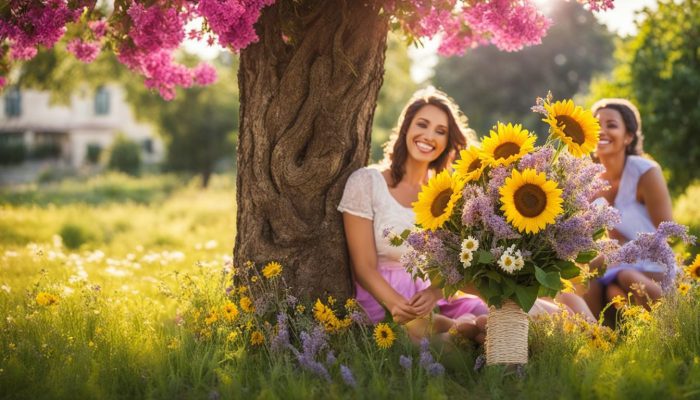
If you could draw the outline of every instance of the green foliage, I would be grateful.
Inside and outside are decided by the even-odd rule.
[[[370,162],[380,162],[383,158],[383,146],[387,141],[396,125],[402,109],[418,87],[412,80],[410,76],[410,68],[411,62],[407,52],[407,45],[397,36],[390,32],[388,36],[387,51],[386,50],[384,81],[379,93],[373,121],[372,134],[372,144],[370,156]]]
[[[157,126],[166,143],[167,148],[166,169],[170,171],[184,171],[200,174],[202,178],[202,186],[206,187],[210,175],[218,169],[230,170],[235,163],[231,161],[235,153],[235,144],[237,139],[238,115],[238,90],[235,72],[238,66],[237,59],[227,54],[215,61],[219,78],[215,84],[204,87],[193,87],[178,91],[174,100],[164,101],[158,94],[144,90],[139,82],[127,83],[128,98],[139,118],[150,122]],[[192,57],[185,56],[182,61],[192,64],[197,60]],[[220,162],[228,163],[227,168],[216,168]]]
[[[110,149],[108,168],[114,170],[126,173],[134,176],[139,175],[141,167],[141,148],[139,144],[131,140],[120,134],[115,139]]]
[[[684,193],[674,199],[673,206],[673,216],[675,221],[681,224],[688,226],[690,234],[700,238],[700,202],[697,200],[700,199],[700,183],[696,183],[687,187]],[[696,246],[689,249],[692,256],[700,252],[700,246]]]
[[[94,239],[94,234],[89,231],[84,225],[68,222],[63,225],[59,231],[59,235],[62,239],[63,244],[69,249],[77,249],[85,243]]]
[[[638,34],[624,42],[619,43],[615,56],[616,65],[611,78],[601,77],[592,85],[591,101],[606,97],[627,97],[639,107],[643,122],[644,147],[670,174],[669,185],[674,192],[679,193],[698,176],[696,172],[700,166],[700,147],[696,145],[697,122],[700,118],[697,95],[700,91],[700,60],[698,54],[700,43],[700,4],[693,0],[661,0],[656,10],[645,9],[642,14],[644,18],[637,26]]]
[[[27,154],[27,150],[26,146],[23,141],[12,141],[0,140],[0,165],[7,165],[18,164],[22,163],[25,159]]]
[[[21,187],[0,189],[0,204],[15,205],[31,204],[36,206],[63,205],[78,203],[94,205],[129,202],[142,204],[157,203],[161,202],[177,188],[182,185],[176,175],[147,176],[136,179],[120,173],[109,173],[86,179],[68,179],[56,184],[46,185],[29,185]]]
[[[441,58],[435,70],[434,84],[453,96],[469,119],[470,126],[481,136],[487,135],[495,121],[508,122],[517,121],[530,131],[540,127],[540,115],[528,111],[535,101],[534,96],[545,96],[550,89],[556,98],[572,98],[575,94],[585,91],[593,73],[610,69],[613,47],[612,36],[591,14],[575,2],[551,2],[553,25],[540,45],[529,47],[517,52],[502,52],[492,46],[471,50],[462,57]]]

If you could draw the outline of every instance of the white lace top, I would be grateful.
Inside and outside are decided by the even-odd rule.
[[[376,165],[358,169],[348,178],[341,201],[337,209],[341,212],[347,212],[353,215],[368,219],[373,221],[374,238],[377,250],[379,263],[386,261],[399,262],[402,254],[408,250],[405,244],[399,247],[392,246],[382,232],[388,227],[392,232],[399,234],[406,229],[410,229],[414,226],[415,216],[413,210],[402,205],[390,194],[386,181]]]

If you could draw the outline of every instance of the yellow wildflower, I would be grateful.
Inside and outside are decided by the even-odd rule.
[[[621,295],[615,295],[611,301],[612,305],[616,308],[620,308],[624,306],[626,302],[626,299]]]
[[[332,309],[325,305],[318,299],[314,306],[314,318],[320,323],[321,323],[325,330],[330,333],[334,333],[346,328],[351,325],[352,321],[349,317],[341,320],[336,316]]]
[[[205,324],[207,325],[211,325],[217,321],[218,320],[218,316],[216,312],[215,311],[211,311],[207,316],[205,319]]]
[[[235,320],[238,317],[239,313],[238,307],[233,303],[229,301],[230,302],[228,302],[222,306],[222,314],[226,320],[230,322]]]
[[[263,334],[259,331],[254,331],[251,336],[250,341],[251,345],[257,346],[263,344],[265,340]]]
[[[176,350],[180,348],[180,340],[177,338],[172,338],[170,342],[168,343],[167,348],[171,350]]]
[[[229,342],[234,342],[238,337],[238,332],[236,331],[231,331],[227,336],[226,340]]]
[[[686,295],[690,289],[691,288],[689,284],[685,282],[678,284],[678,292],[682,295]]]
[[[349,312],[351,312],[357,309],[358,308],[358,304],[355,298],[348,298],[346,301],[345,305],[345,309]]]
[[[247,293],[248,291],[248,287],[246,286],[242,286],[238,289],[238,293],[242,295],[243,294]]]
[[[376,343],[378,347],[382,349],[386,349],[390,348],[395,340],[395,335],[393,331],[386,323],[380,323],[375,326],[374,333],[374,338]]]
[[[305,310],[305,306],[301,304],[298,304],[296,307],[296,313],[299,314],[303,314]]]
[[[271,279],[278,276],[282,271],[282,266],[277,262],[270,262],[263,268],[262,272],[264,277],[268,279]]]
[[[257,276],[254,276],[251,278],[251,282],[256,283],[258,281],[258,277]]]
[[[57,296],[50,293],[45,292],[41,292],[37,294],[36,299],[37,304],[41,306],[49,306],[58,304],[59,300]]]
[[[335,305],[336,301],[336,299],[332,296],[328,296],[327,301],[330,306],[331,306]]]
[[[255,309],[252,302],[250,298],[246,296],[245,296],[241,298],[239,303],[240,303],[241,308],[244,312],[249,313],[254,312]]]

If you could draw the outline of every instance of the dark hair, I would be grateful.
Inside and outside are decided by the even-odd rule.
[[[592,107],[592,111],[595,116],[600,109],[611,109],[619,112],[622,118],[626,130],[632,137],[632,141],[625,147],[625,155],[643,155],[643,144],[642,123],[640,114],[636,106],[626,99],[616,98],[608,98],[597,101]]]
[[[408,130],[416,114],[426,105],[433,105],[446,113],[448,120],[448,143],[443,153],[429,164],[429,168],[439,172],[445,169],[460,150],[466,147],[468,138],[467,134],[471,135],[470,139],[474,137],[473,131],[467,128],[467,118],[460,112],[456,103],[443,92],[431,87],[417,91],[413,95],[399,117],[397,126],[390,139],[385,145],[384,152],[384,162],[389,162],[392,180],[390,184],[393,188],[399,183],[405,174],[405,165],[408,155],[406,140]]]

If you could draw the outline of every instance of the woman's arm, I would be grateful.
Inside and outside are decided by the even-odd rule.
[[[670,195],[664,178],[661,169],[657,167],[651,168],[640,177],[638,184],[638,194],[648,211],[652,222],[657,228],[662,221],[673,221],[672,208]]]
[[[407,300],[395,290],[381,275],[377,269],[377,252],[375,244],[372,221],[367,219],[344,212],[343,217],[345,233],[350,256],[355,278],[359,284],[390,311],[395,321],[401,323],[409,321],[418,316],[415,307],[410,306]]]

